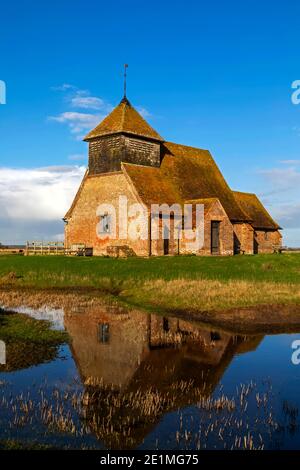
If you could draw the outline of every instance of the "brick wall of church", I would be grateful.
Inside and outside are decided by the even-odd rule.
[[[72,247],[72,245],[83,244],[87,247],[92,247],[94,255],[125,256],[131,255],[144,256],[149,256],[150,250],[150,238],[143,239],[143,231],[149,235],[148,216],[143,226],[139,226],[139,234],[138,239],[133,239],[129,236],[125,239],[120,239],[119,228],[119,196],[127,196],[128,207],[139,202],[130,183],[122,173],[113,173],[100,176],[89,176],[86,180],[68,222],[65,227],[65,242],[67,247]],[[170,238],[168,242],[168,254],[173,255],[194,253],[198,255],[211,255],[211,221],[216,220],[220,222],[220,255],[233,255],[233,227],[220,203],[216,203],[205,215],[204,244],[202,248],[195,247],[191,248],[191,240],[183,239],[178,241],[174,234],[174,219],[170,219]],[[116,236],[114,240],[108,236],[104,239],[98,237],[96,228],[100,218],[96,211],[100,204],[110,204],[116,209]],[[159,221],[159,239],[151,241],[151,256],[164,256],[166,247],[163,237],[163,228],[162,219]],[[128,227],[135,222],[135,215],[128,218]]]
[[[161,218],[158,223],[159,225],[158,239],[151,240],[151,256],[163,256],[166,248],[169,255],[179,255],[178,246],[178,239],[174,235],[174,219],[170,218],[169,224],[167,229],[168,229],[170,233],[170,239],[166,242],[164,241],[163,236],[165,224]],[[165,246],[166,243],[169,246]]]
[[[116,220],[119,221],[119,196],[126,196],[128,201],[128,206],[138,202],[125,176],[121,173],[115,173],[113,174],[87,178],[74,208],[72,214],[65,227],[65,243],[67,247],[78,244],[84,244],[88,247],[93,247],[93,251],[94,255],[107,255],[110,248],[112,256],[119,254],[120,256],[132,253],[141,256],[148,256],[149,250],[148,240],[136,239],[138,240],[124,239],[119,239],[119,226],[117,222],[117,238],[113,240],[107,236],[105,239],[100,239],[97,234],[96,228],[100,218],[96,213],[97,209],[100,204],[112,204],[116,211]],[[120,252],[109,247],[124,247]],[[132,221],[133,217],[128,220]]]
[[[274,231],[255,230],[255,239],[254,244],[255,248],[255,252],[260,253],[272,253],[274,252],[274,248],[282,246],[282,236],[280,232],[278,230]]]
[[[254,254],[254,230],[250,223],[237,223],[233,224],[234,234],[234,247],[235,253],[242,252],[246,254]]]
[[[233,227],[227,215],[222,206],[219,202],[216,202],[210,209],[209,211],[205,212],[204,227],[204,242],[203,246],[199,249],[193,249],[190,244],[191,240],[184,239],[180,240],[180,254],[186,254],[193,253],[199,255],[211,255],[211,225],[212,221],[220,221],[220,231],[219,236],[220,246],[219,255],[233,255]]]
[[[125,135],[112,135],[95,139],[89,142],[89,171],[91,175],[110,172],[121,171],[121,161],[125,162],[158,167],[160,164],[160,144],[155,142],[150,141],[139,138],[130,137]]]

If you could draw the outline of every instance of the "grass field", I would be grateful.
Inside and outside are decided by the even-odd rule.
[[[0,256],[0,287],[3,289],[8,286],[42,289],[57,288],[90,289],[95,291],[95,295],[107,294],[127,303],[140,307],[168,309],[190,309],[195,310],[214,309],[271,303],[287,303],[300,304],[300,254],[267,255],[224,257],[197,257],[193,256],[171,257],[114,259],[108,258],[91,258],[50,256],[44,257]]]
[[[58,331],[51,329],[51,324],[45,321],[42,322],[26,316],[16,313],[9,313],[3,312],[0,308],[0,340],[5,342],[7,357],[8,359],[5,365],[0,365],[0,371],[13,371],[28,367],[53,360],[56,356],[58,352],[58,348],[61,344],[66,343],[69,339],[68,335],[63,331]]]

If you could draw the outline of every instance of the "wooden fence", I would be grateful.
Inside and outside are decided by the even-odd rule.
[[[27,241],[25,250],[24,252],[25,256],[36,255],[63,255],[86,256],[92,256],[93,252],[92,248],[88,248],[83,244],[79,244],[73,245],[69,248],[65,248],[64,242],[56,242],[34,241]]]
[[[33,241],[31,242],[27,241],[25,250],[25,254],[26,256],[31,255],[65,255],[65,249],[64,242],[53,242],[37,241]]]

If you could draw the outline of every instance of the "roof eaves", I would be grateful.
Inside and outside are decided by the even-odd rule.
[[[85,182],[88,176],[89,170],[87,169],[82,180],[77,192],[74,198],[70,208],[67,212],[63,218],[64,221],[67,221],[71,216],[75,206],[78,200],[82,190]]]

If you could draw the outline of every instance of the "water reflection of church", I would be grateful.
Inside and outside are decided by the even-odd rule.
[[[256,349],[264,336],[241,337],[174,318],[169,318],[137,312],[125,312],[121,310],[90,308],[81,312],[65,311],[65,325],[72,339],[72,350],[82,381],[87,384],[87,389],[93,399],[87,402],[86,416],[93,431],[110,448],[125,448],[138,446],[146,435],[151,431],[164,413],[195,403],[199,398],[199,392],[203,396],[209,396],[220,381],[227,367],[235,355]],[[162,404],[155,417],[145,416],[143,396],[150,390],[156,393]],[[112,395],[124,404],[111,410],[102,405],[111,400]],[[137,392],[142,404],[133,412],[128,402]],[[138,420],[139,413],[144,415]]]

